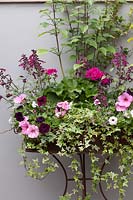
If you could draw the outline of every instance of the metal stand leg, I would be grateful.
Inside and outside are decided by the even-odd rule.
[[[87,193],[86,183],[89,179],[91,181],[94,179],[92,178],[87,178],[86,175],[86,154],[84,153],[79,153],[78,155],[80,160],[80,164],[82,175],[82,177],[78,179],[82,181],[83,188],[82,191],[82,200],[85,200]],[[65,168],[62,163],[56,155],[52,154],[53,158],[58,162],[62,169],[65,177],[65,186],[63,194],[63,197],[66,193],[68,188],[68,182],[70,181],[74,181],[74,179],[72,178],[68,178],[67,170]],[[99,185],[100,191],[102,195],[104,200],[108,200],[103,191],[102,184],[101,185],[101,181],[100,179]],[[100,175],[102,176],[103,171],[105,166],[105,162],[104,162],[101,168],[101,172]],[[109,158],[110,157],[106,158],[109,159]]]

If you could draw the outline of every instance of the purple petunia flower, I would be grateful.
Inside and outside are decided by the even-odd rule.
[[[42,123],[39,128],[39,132],[43,134],[48,133],[50,129],[50,126],[48,124]]]
[[[38,117],[36,120],[37,123],[41,123],[44,122],[45,118],[44,120],[44,117]]]
[[[24,120],[24,116],[23,116],[22,112],[18,112],[14,114],[16,115],[15,116],[16,120],[20,122]]]
[[[47,99],[46,96],[42,96],[38,98],[37,97],[37,102],[38,106],[43,106],[44,105],[45,107]]]

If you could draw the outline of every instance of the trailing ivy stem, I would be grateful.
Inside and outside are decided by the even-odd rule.
[[[54,0],[53,1],[52,5],[54,18],[53,24],[55,29],[55,33],[57,48],[58,54],[57,55],[59,59],[60,66],[63,78],[64,76],[65,78],[65,75],[62,62],[60,48],[58,34],[56,20],[56,13]]]

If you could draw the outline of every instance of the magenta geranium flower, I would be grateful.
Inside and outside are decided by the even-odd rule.
[[[27,131],[26,129],[26,134],[27,134],[29,138],[37,138],[39,134],[39,128],[37,126],[33,125],[29,125]]]
[[[104,72],[103,72],[98,68],[97,67],[93,67],[93,68],[87,70],[85,76],[87,78],[94,81],[97,80],[101,79],[104,74]]]
[[[57,69],[53,68],[49,68],[51,69],[45,69],[45,73],[50,76],[51,75],[56,75],[57,77]]]
[[[43,106],[44,105],[45,107],[47,99],[46,96],[42,96],[38,98],[37,97],[37,102],[38,106]]]
[[[101,85],[105,86],[110,84],[111,82],[110,78],[105,78],[101,80]]]
[[[24,99],[25,101],[26,95],[27,94],[20,94],[20,95],[14,98],[14,103],[21,104],[19,103],[23,103]]]

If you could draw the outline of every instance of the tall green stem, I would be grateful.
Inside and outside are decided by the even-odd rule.
[[[56,21],[56,13],[54,0],[52,6],[54,18],[53,24],[55,29],[55,33],[56,41],[57,49],[58,55],[57,53],[59,60],[60,66],[63,78],[64,76],[65,78],[65,75],[62,62],[60,48],[59,40],[58,35],[58,29]]]

